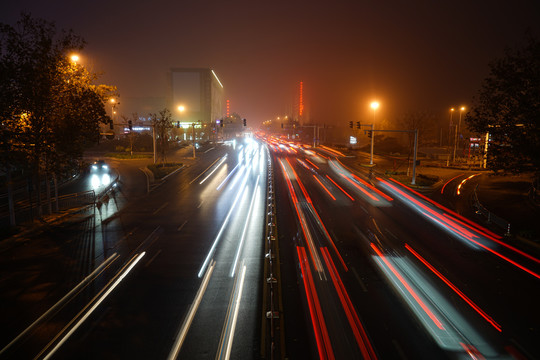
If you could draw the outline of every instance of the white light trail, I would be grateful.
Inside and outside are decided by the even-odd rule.
[[[232,317],[229,311],[226,321],[219,353],[218,354],[217,359],[223,359],[227,360],[230,359],[231,352],[238,315],[241,302],[246,270],[246,266],[244,264],[242,271],[239,282],[236,285],[234,291],[236,293],[233,299]]]
[[[231,268],[230,277],[234,277],[235,272],[238,260],[242,251],[248,227],[252,212],[253,206],[259,192],[259,185],[260,174],[257,178],[256,184],[255,186],[247,216],[246,217],[242,234],[239,246],[238,246],[236,255]]]
[[[221,184],[215,189],[219,191],[223,185],[227,182],[230,177],[235,173],[239,166],[239,164],[237,164],[233,169],[221,183]]]
[[[142,252],[133,260],[127,269],[123,272],[121,274],[112,285],[108,288],[106,292],[101,295],[94,304],[80,319],[69,331],[43,359],[46,360],[50,358],[69,338],[84,322],[103,301],[115,288],[129,273],[145,254],[145,252]]]
[[[37,324],[47,317],[50,313],[54,312],[58,308],[68,299],[74,294],[79,291],[98,275],[104,268],[109,266],[113,262],[119,258],[119,254],[115,253],[108,258],[90,274],[86,277],[74,288],[42,315],[30,325],[8,344],[0,351],[0,355],[16,342],[23,336],[28,332]]]
[[[246,185],[248,177],[246,176],[243,181],[235,199],[218,234],[215,239],[213,244],[198,274],[199,279],[202,276],[212,257],[223,232],[238,201],[243,195],[246,190]]]
[[[227,157],[227,155],[225,155],[214,169],[198,184],[202,184],[223,164]]]
[[[179,332],[175,342],[168,357],[168,360],[172,360],[176,359],[178,355],[189,330],[191,324],[201,302],[205,292],[211,276],[215,267],[215,262],[213,262],[206,272],[201,285],[197,293],[193,303],[191,305],[186,318]]]

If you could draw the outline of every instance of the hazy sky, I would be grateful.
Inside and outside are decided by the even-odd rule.
[[[514,47],[522,43],[527,27],[538,37],[540,33],[540,0],[418,1],[334,0],[290,1],[183,0],[123,1],[105,0],[66,1],[18,0],[0,4],[0,22],[13,24],[24,9],[33,15],[56,22],[59,28],[72,29],[89,43],[83,54],[94,70],[104,72],[100,82],[118,86],[121,97],[164,97],[167,90],[167,71],[173,67],[208,67],[214,69],[224,85],[226,98],[231,100],[231,110],[255,123],[293,112],[298,81],[303,81],[305,103],[313,122],[346,124],[349,120],[360,121],[370,116],[369,102],[375,98],[382,104],[377,115],[392,119],[407,111],[428,110],[445,117],[450,107],[470,103],[488,72],[488,62],[503,55],[505,47]]]

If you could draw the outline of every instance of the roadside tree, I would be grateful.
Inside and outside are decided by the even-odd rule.
[[[149,114],[152,122],[159,147],[158,149],[160,157],[162,163],[166,163],[166,153],[168,149],[168,143],[169,139],[170,131],[173,127],[172,120],[172,116],[170,110],[165,108],[158,113],[159,114],[153,113]]]
[[[29,14],[23,13],[15,26],[0,24],[0,130],[2,136],[0,142],[0,167],[8,173],[14,170],[24,169],[37,191],[38,211],[41,216],[41,181],[45,179],[47,198],[50,198],[48,177],[53,177],[74,166],[80,159],[86,146],[98,140],[99,132],[99,122],[109,121],[105,111],[105,101],[116,93],[116,89],[112,87],[92,84],[96,79],[96,75],[89,72],[81,65],[70,60],[69,55],[84,48],[84,40],[70,31],[57,31],[55,24],[41,19],[32,18]]]
[[[484,135],[489,133],[490,139],[487,155],[487,167],[497,172],[520,173],[530,171],[536,172],[537,178],[540,173],[540,42],[528,34],[525,46],[518,49],[507,49],[504,57],[496,60],[490,64],[490,73],[484,80],[478,95],[465,120],[471,130]]]

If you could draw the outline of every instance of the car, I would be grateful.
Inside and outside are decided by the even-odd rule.
[[[90,168],[92,173],[102,173],[107,172],[109,171],[109,167],[105,162],[104,160],[98,160],[92,163]]]

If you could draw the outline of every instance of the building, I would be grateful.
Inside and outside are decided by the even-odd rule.
[[[223,117],[224,105],[223,86],[216,74],[213,70],[205,68],[172,68],[170,72],[170,99],[168,99],[168,106],[172,113],[173,121],[178,121],[181,128],[187,129],[194,124],[200,134],[201,138],[210,138],[217,120]]]

